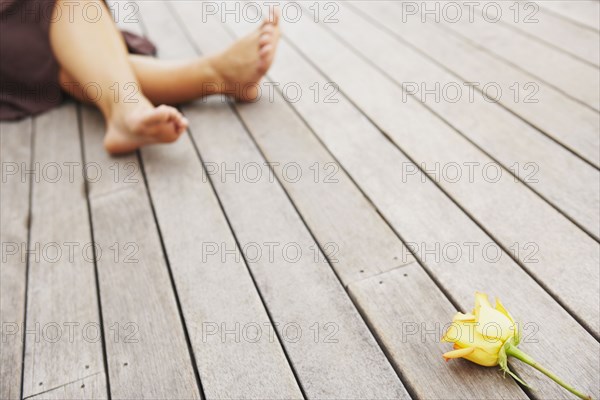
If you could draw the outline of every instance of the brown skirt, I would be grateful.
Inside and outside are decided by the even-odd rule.
[[[59,65],[50,46],[49,35],[49,27],[55,0],[0,0],[0,120],[17,119],[37,114],[57,106],[63,101],[65,94],[60,88],[59,79]],[[154,55],[156,50],[153,44],[144,38],[128,32],[122,32],[130,54]]]

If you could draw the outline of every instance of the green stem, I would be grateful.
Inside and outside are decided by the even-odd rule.
[[[582,399],[591,400],[591,396],[585,395],[566,383],[553,373],[542,366],[525,353],[523,352],[515,346],[508,346],[506,350],[507,356],[512,356],[533,367],[547,376],[553,380],[567,390]]]

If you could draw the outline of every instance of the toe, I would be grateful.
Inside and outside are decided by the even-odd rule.
[[[277,26],[279,25],[280,17],[280,12],[278,7],[275,7],[275,8],[271,14],[271,20],[275,26]]]
[[[275,27],[271,24],[265,24],[260,30],[261,34],[272,34],[276,31]]]
[[[181,136],[184,131],[180,125],[175,121],[169,121],[167,123],[155,126],[152,130],[152,132],[156,142],[171,143],[177,140]]]
[[[181,133],[185,132],[189,125],[189,121],[184,117],[182,116],[181,118],[177,120],[176,125],[176,130],[178,134],[183,134]]]
[[[182,125],[183,115],[176,108],[168,106],[164,106],[166,107],[165,111],[164,111],[167,116],[167,121],[173,123],[176,128],[177,126]]]
[[[268,33],[262,33],[259,39],[259,46],[262,47],[272,42],[272,34]]]
[[[272,44],[269,43],[261,48],[259,52],[261,58],[267,58],[271,55],[273,48],[274,48]]]
[[[152,125],[148,127],[148,132],[151,137],[154,137],[154,141],[169,143],[178,139],[183,132],[187,129],[188,123],[187,119],[175,108],[167,105],[160,105],[154,109],[151,115],[146,121]]]
[[[265,74],[268,70],[270,66],[273,59],[273,48],[274,48],[272,44],[268,44],[260,49],[259,54],[258,72],[261,74]]]
[[[181,135],[180,133],[174,131],[171,133],[169,133],[162,136],[160,141],[164,143],[172,143],[178,140]]]
[[[263,21],[263,26],[272,25],[278,26],[280,19],[280,12],[278,7],[275,7],[275,9],[272,9],[269,14],[269,17]]]
[[[146,118],[146,122],[151,124],[167,122],[177,116],[178,111],[171,107],[164,105],[160,105],[150,111],[148,117]]]
[[[269,43],[274,44],[278,42],[280,35],[280,31],[279,27],[272,24],[268,24],[263,26],[260,30],[260,35],[259,40],[260,46],[264,46]]]

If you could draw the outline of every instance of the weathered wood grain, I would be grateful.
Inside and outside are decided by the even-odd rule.
[[[335,255],[336,261],[333,265],[344,285],[351,285],[355,282],[362,282],[369,277],[377,281],[388,274],[382,271],[375,275],[373,270],[352,268],[363,256],[386,265],[390,260],[378,256],[377,252],[388,253],[376,242],[391,243],[395,248],[402,244],[391,230],[372,229],[382,224],[380,217],[369,213],[370,207],[357,205],[363,194],[354,194],[353,185],[346,174],[341,170],[335,175],[337,182],[315,182],[314,176],[292,182],[284,171],[274,168],[277,176],[322,247],[329,239],[336,243],[343,243]],[[273,93],[256,103],[236,106],[241,118],[269,161],[284,164],[294,162],[309,171],[316,159],[321,164],[336,162],[324,149],[309,129],[287,104],[279,93]],[[391,351],[404,344],[385,343],[384,348],[399,373],[406,379],[406,368],[411,368],[414,374],[429,377],[432,370],[442,375],[448,372],[448,364],[439,361],[440,349],[439,343],[432,341],[421,344],[421,351],[427,351],[437,361],[431,365],[412,362],[410,358],[403,360],[397,359],[400,353]],[[195,14],[192,6],[180,6],[177,2],[181,18],[190,22],[187,26],[201,49],[209,49],[231,40],[221,24],[213,19],[202,25],[193,25],[190,16]],[[494,397],[517,398],[525,396],[513,382],[502,379],[501,375],[488,370],[473,370],[470,379],[481,381],[491,379],[499,384],[486,386],[473,385],[467,390],[478,398]],[[423,393],[433,390],[443,390],[446,397],[462,397],[465,391],[464,384],[458,381],[433,384],[429,381],[410,378],[406,383],[414,392]],[[435,314],[437,305],[428,301],[414,302],[412,298],[396,299],[421,316]],[[365,304],[378,299],[360,298],[355,301],[357,307],[366,309],[385,307],[385,304],[374,303]],[[394,254],[404,263],[411,263],[414,259],[403,245],[399,252]],[[430,297],[446,299],[430,279],[427,292]],[[372,326],[381,344],[381,338],[394,333],[377,324]],[[240,35],[252,29],[251,24],[229,24],[229,26]],[[334,192],[342,192],[344,196],[337,196]],[[362,315],[369,321],[368,312]],[[409,320],[402,317],[397,322]],[[302,86],[303,91],[308,91],[308,87]],[[403,267],[392,271],[404,271]],[[355,249],[366,254],[361,256]],[[357,226],[354,221],[361,221]]]
[[[32,188],[30,250],[28,274],[27,305],[23,386],[23,397],[27,398],[70,382],[79,382],[91,374],[97,374],[97,390],[93,393],[82,390],[73,390],[70,398],[106,398],[107,394],[102,351],[103,342],[101,338],[92,243],[84,181],[80,139],[77,120],[76,106],[71,102],[34,119],[34,180]]]
[[[587,0],[576,0],[574,1],[540,1],[538,3],[541,8],[552,12],[564,19],[582,26],[586,28],[597,32],[600,31],[600,5],[597,1]]]
[[[597,110],[600,110],[600,75],[598,68],[576,59],[565,53],[541,43],[516,30],[510,29],[508,25],[487,22],[482,14],[483,10],[479,13],[475,13],[472,22],[465,18],[461,18],[456,22],[449,22],[443,21],[439,25],[448,31],[457,34],[463,39],[478,46],[515,67],[522,69],[575,99]],[[504,19],[511,21],[509,13]],[[468,9],[463,9],[466,14]]]
[[[89,168],[89,195],[95,243],[103,252],[98,261],[98,270],[111,393],[113,398],[177,398],[196,399],[200,397],[183,329],[163,252],[139,165],[135,155],[113,159],[105,153],[102,144],[104,124],[99,113],[86,107],[82,109],[82,123],[86,164],[95,165],[94,170]],[[91,173],[100,170],[101,175]]]
[[[205,395],[208,399],[277,398],[303,398],[277,338],[265,334],[271,327],[271,323],[250,276],[235,241],[190,141],[186,135],[166,151],[156,148],[143,150],[143,159],[154,204],[172,270]],[[255,340],[253,335],[256,325],[265,332]]]
[[[103,241],[99,275],[113,398],[200,398],[168,272],[170,265],[207,398],[275,398],[275,387],[287,390],[285,397],[301,397],[273,330],[277,331],[308,398],[405,397],[406,393],[330,270],[336,270],[379,342],[415,397],[473,398],[523,398],[523,392],[496,371],[461,362],[443,363],[439,355],[449,346],[407,331],[407,326],[449,321],[455,309],[428,276],[414,263],[397,268],[395,255],[406,250],[374,213],[379,212],[410,246],[415,246],[420,261],[461,309],[470,310],[475,288],[499,294],[511,310],[529,324],[523,348],[574,383],[598,397],[598,344],[502,252],[502,260],[494,263],[480,253],[471,261],[450,262],[440,251],[426,252],[424,248],[473,242],[479,244],[494,243],[433,184],[403,175],[406,167],[417,167],[385,139],[343,95],[335,106],[303,100],[293,105],[309,125],[308,129],[277,93],[272,104],[263,102],[234,108],[267,160],[283,163],[297,162],[308,179],[289,183],[283,171],[273,168],[280,182],[232,182],[222,167],[262,165],[265,161],[229,108],[218,99],[189,105],[185,110],[193,117],[194,133],[208,167],[221,169],[211,177],[244,248],[259,246],[268,258],[268,243],[297,245],[305,254],[296,262],[277,252],[274,260],[253,260],[249,265],[276,325],[271,326],[238,249],[188,135],[175,145],[142,150],[153,205],[149,203],[137,156],[112,159],[104,154],[101,142],[103,127],[98,113],[84,109],[86,155],[103,177],[90,180],[94,231]],[[488,128],[494,134],[469,136],[469,119],[440,108],[464,127],[465,135],[506,165],[516,157],[509,151],[522,130],[529,135],[523,147],[541,145],[515,159],[529,161],[531,156],[540,157],[549,172],[546,176],[563,186],[535,190],[592,233],[598,192],[576,190],[598,173],[549,140],[540,140],[536,131],[513,117],[502,129]],[[34,390],[35,398],[106,398],[105,371],[88,369],[71,381],[59,365],[74,364],[59,356],[55,375],[62,377]],[[23,261],[2,264],[0,321],[22,319],[25,278]],[[328,82],[285,42],[273,73],[280,83],[298,81],[305,90],[318,82],[320,89]],[[343,52],[332,52],[328,42],[301,30],[294,42],[330,76],[351,69]],[[23,185],[8,193],[2,182],[2,245],[5,241],[6,214],[18,240],[28,233],[19,223],[28,206]],[[180,30],[168,16],[149,20],[167,57],[179,57],[191,52]],[[52,197],[41,213],[51,226],[35,228],[45,237],[47,232],[83,232],[79,222],[63,223],[70,215],[82,213],[80,207],[70,209]],[[378,86],[361,91],[359,82],[348,82],[341,89],[379,125],[381,114],[366,105],[394,103]],[[7,353],[2,342],[0,395],[19,393],[20,371],[4,369],[5,360],[21,362],[19,343]],[[44,307],[59,307],[63,299],[83,292],[83,298],[96,298],[95,287],[89,292],[79,270],[57,285],[69,285],[64,293],[49,297]],[[198,28],[200,13],[184,15],[191,33],[211,32],[196,38],[202,50],[222,45],[223,31],[213,32],[215,25]],[[537,398],[561,398],[567,394],[543,377],[520,366],[514,366],[538,390],[531,393]],[[327,186],[314,183],[313,163],[337,162],[348,171],[339,170]],[[485,114],[479,130],[502,120],[509,112],[493,106],[476,109]],[[336,263],[326,264],[316,244],[333,242],[340,245]],[[243,327],[262,325],[263,340],[252,344],[237,327],[230,330],[237,321]],[[30,159],[11,144],[6,148],[2,123],[2,160]],[[492,204],[462,197],[477,209],[493,213],[504,204],[501,196]],[[68,128],[51,140],[72,136],[78,124],[39,117]],[[400,80],[404,65],[377,61]],[[59,151],[41,148],[41,154],[68,154],[75,139]],[[64,185],[57,197],[70,203],[72,187]],[[163,253],[152,211],[156,211],[167,255]],[[206,244],[217,244],[217,253],[204,262]],[[381,81],[379,70],[361,69],[370,80]],[[321,62],[319,46],[331,58],[342,56],[336,63]],[[580,268],[577,259],[567,261],[566,276]],[[16,299],[16,307],[4,315],[6,298]],[[585,287],[569,301],[579,302],[590,293]],[[516,134],[494,140],[503,130],[514,129]],[[298,326],[304,331],[300,342],[294,342],[294,332]],[[325,342],[332,326],[337,343]],[[566,165],[579,180],[560,173]],[[421,114],[398,123],[415,124]],[[462,153],[469,160],[483,161],[472,153]],[[47,284],[29,296],[49,292]],[[385,40],[370,43],[384,51]],[[19,137],[19,148],[25,150],[27,139]],[[452,189],[464,197],[468,191],[461,187]],[[550,167],[555,154],[558,159],[554,172]],[[322,142],[315,140],[309,128],[313,128]],[[5,270],[16,278],[7,283]],[[87,307],[90,302],[80,301],[75,307]],[[301,212],[297,215],[286,194]],[[180,9],[195,10],[189,2]],[[426,59],[423,70],[432,72]]]
[[[349,50],[337,50],[344,44],[331,42],[332,49],[346,62],[353,65],[352,69],[339,70],[324,58],[317,59],[322,68],[385,133],[442,188],[501,244],[519,260],[531,274],[585,323],[597,336],[600,332],[600,318],[596,306],[600,301],[600,250],[598,243],[510,175],[508,171],[498,167],[488,168],[494,162],[411,96],[407,98],[401,88],[391,80],[375,75],[367,82],[356,81],[373,68]],[[347,34],[364,22],[342,9],[338,16],[340,23],[336,24],[335,32],[344,37],[370,60],[388,71],[400,84],[405,74],[396,71],[404,63],[413,61],[395,48],[393,39],[372,28],[367,30],[371,35]],[[372,40],[363,40],[359,36],[372,38],[387,45],[385,48],[394,50],[388,56],[373,50]],[[571,263],[577,264],[578,274],[572,274],[565,266]],[[474,115],[471,103],[466,103],[462,112]],[[592,187],[595,179],[581,182]],[[395,99],[403,99],[399,108],[395,103]],[[469,164],[473,165],[472,174],[466,169]],[[380,104],[374,99],[384,99]],[[364,94],[369,89],[371,94]]]
[[[441,338],[449,322],[449,316],[456,312],[451,303],[446,299],[419,265],[415,263],[402,268],[390,271],[375,277],[352,283],[349,287],[350,293],[360,307],[368,322],[377,334],[380,341],[385,347],[405,380],[409,382],[413,394],[420,399],[442,399],[529,398],[509,379],[505,379],[499,368],[484,368],[463,360],[448,362],[443,362],[440,355],[450,350],[451,346],[447,343],[442,343]]]
[[[502,105],[565,146],[595,166],[600,166],[600,137],[596,134],[600,128],[598,113],[569,98],[527,73],[499,61],[484,51],[464,41],[447,34],[444,30],[432,22],[422,23],[419,18],[408,18],[404,24],[397,24],[403,9],[395,3],[378,1],[360,2],[351,3],[386,26],[393,26],[394,33],[413,45],[420,48],[433,59],[457,75],[464,81],[478,83],[481,87],[490,84],[500,88],[502,96],[489,92],[495,102]],[[526,102],[523,93],[517,99],[511,91],[515,84],[523,92],[528,88],[527,93],[532,97]],[[534,86],[526,87],[527,83]]]
[[[310,398],[406,398],[407,394],[398,378],[353,305],[277,181],[269,181],[267,174],[257,181],[234,181],[232,176],[222,179],[220,175],[212,179],[241,247],[258,249],[247,260],[277,329],[281,330],[282,340],[306,396]],[[205,102],[201,107],[187,107],[183,109],[191,122],[191,130],[205,160],[222,166],[249,165],[263,165],[264,161],[231,110],[218,99]]]
[[[399,233],[405,242],[413,247],[416,256],[444,289],[464,311],[472,309],[474,292],[478,290],[500,297],[517,318],[527,324],[528,340],[522,345],[524,350],[558,373],[593,395],[597,395],[598,359],[598,343],[544,290],[505,253],[433,183],[418,176],[402,176],[403,167],[413,164],[379,132],[343,95],[337,104],[318,104],[308,101],[294,103],[295,107],[388,221]],[[386,89],[377,83],[378,70],[363,67],[364,61],[349,57],[349,50],[335,44],[336,40],[322,28],[307,20],[285,25],[286,34],[301,51],[329,75],[326,79],[295,51],[281,47],[278,60],[270,74],[281,84],[292,81],[302,84],[335,80],[347,94],[364,84],[359,77],[349,82],[341,79],[348,69],[343,66],[352,65],[351,71],[360,71],[362,77],[369,76],[368,87],[360,92],[360,97],[352,94],[352,100],[359,104],[372,103],[382,105],[392,100],[382,95]],[[523,365],[516,364],[512,367],[536,388],[534,395],[538,398],[569,398],[566,392]],[[563,342],[566,335],[571,337],[566,347],[556,348],[552,343]],[[472,253],[467,249],[468,245],[475,247]],[[565,354],[578,354],[571,358]],[[338,121],[334,127],[331,120]]]
[[[279,92],[267,93],[267,86],[263,86],[263,95],[261,101],[246,105],[236,104],[236,110],[272,166],[273,171],[302,214],[303,218],[322,247],[330,252],[333,266],[344,285],[415,261],[409,251],[380,217],[373,206],[361,193],[301,119],[285,101]],[[178,14],[183,21],[200,49],[210,55],[235,40],[216,19],[210,18],[204,24],[192,24],[192,17],[200,8],[198,4],[177,2]],[[255,28],[250,24],[243,24],[240,34],[244,34]],[[312,93],[310,87],[302,87],[303,94],[310,97]],[[303,171],[296,179],[296,170]],[[267,173],[268,167],[264,166],[262,173]]]
[[[32,134],[32,122],[29,117],[19,122],[0,122],[0,164],[3,168],[0,183],[0,242],[1,246],[0,289],[0,322],[1,326],[0,355],[0,398],[9,400],[20,399],[23,347],[23,333],[25,309],[26,271],[26,252],[28,244],[29,199],[31,179],[23,172],[31,170]]]
[[[600,238],[600,228],[596,222],[600,219],[600,187],[589,183],[600,180],[599,171],[583,161],[505,109],[487,101],[481,96],[469,96],[465,89],[455,101],[454,94],[437,99],[424,89],[461,86],[466,89],[466,82],[445,70],[404,42],[399,40],[377,23],[358,14],[349,8],[343,6],[335,32],[351,46],[361,52],[386,72],[388,76],[406,89],[401,101],[404,105],[408,100],[406,91],[410,91],[430,109],[466,137],[472,141],[495,160],[504,166],[503,175],[513,174],[559,209],[596,238]],[[356,25],[363,25],[371,33],[368,37],[355,30]],[[476,172],[480,179],[483,168],[480,164]],[[388,54],[384,53],[385,49],[395,49]],[[391,30],[394,25],[387,25]]]
[[[505,380],[497,371],[471,369],[471,378],[463,379],[464,371],[453,373],[450,364],[439,362],[440,348],[439,340],[421,341],[420,334],[410,337],[405,341],[394,342],[386,340],[389,336],[396,336],[395,330],[402,324],[413,324],[414,317],[396,314],[387,316],[394,326],[384,326],[381,321],[375,320],[372,325],[377,337],[407,385],[419,396],[427,394],[426,398],[433,398],[432,394],[443,392],[445,398],[487,398],[491,397],[520,398],[526,397],[513,382]],[[285,103],[280,95],[276,94],[274,98],[264,98],[258,103],[238,107],[241,117],[269,161],[288,162],[292,160],[306,166],[302,161],[323,153],[323,150],[303,123]],[[352,220],[360,220],[364,210],[353,206],[347,201],[333,196],[330,191],[348,192],[341,189],[341,185],[347,185],[342,176],[335,175],[341,179],[335,184],[329,184],[329,193],[318,189],[318,184],[306,182],[287,182],[285,174],[277,173],[280,180],[318,240],[323,235],[331,234],[327,230],[338,230],[330,226],[343,227],[349,222],[342,221],[345,215],[339,215],[335,208],[342,207]],[[393,269],[391,273],[367,274],[363,279],[358,280],[342,272],[348,263],[352,263],[353,248],[357,247],[368,251],[378,245],[368,242],[369,246],[355,242],[354,236],[360,236],[358,232],[366,228],[350,226],[335,233],[338,243],[346,243],[336,255],[339,264],[335,264],[343,283],[352,287],[366,281],[380,282],[389,274],[401,273],[406,267]],[[421,270],[420,274],[425,276],[422,283],[427,288],[420,293],[428,293],[427,297],[440,298],[440,303],[425,301],[416,302],[409,296],[405,296],[400,287],[388,286],[390,292],[399,294],[393,301],[401,303],[398,307],[405,307],[422,316],[443,315],[442,319],[453,313],[453,307],[435,285]],[[368,321],[371,321],[370,310],[384,305],[366,297],[355,297],[355,303]],[[415,363],[416,356],[420,357],[423,352],[436,362],[428,363]],[[320,216],[318,208],[327,203],[332,196],[335,200],[326,210],[327,215]],[[407,346],[420,349],[409,355],[400,353]],[[218,42],[218,27],[213,25],[211,39]],[[310,200],[315,195],[319,196],[319,205],[314,207]],[[495,382],[493,386],[482,386],[474,383],[483,381]],[[334,162],[333,157],[324,155],[320,162]],[[431,381],[432,374],[446,377],[441,380]],[[195,37],[202,41],[201,31],[195,29]],[[367,252],[376,260],[377,255]],[[386,236],[379,235],[373,237],[379,239]],[[182,16],[191,13],[182,11]],[[240,27],[241,32],[248,29]],[[231,25],[236,31],[238,26]],[[410,264],[420,269],[419,265]],[[405,259],[408,253],[405,249]]]
[[[262,334],[257,340],[252,337],[256,326],[265,331],[272,329],[271,323],[213,190],[188,134],[184,134],[179,141],[168,146],[156,146],[143,149],[141,153],[151,196],[168,255],[199,372],[205,396],[210,399],[275,398],[302,398],[302,394],[277,337]],[[144,23],[152,28],[148,35],[158,47],[160,58],[189,58],[196,55],[163,2],[140,2],[140,10]]]
[[[254,244],[261,252],[246,259],[282,339],[282,341],[307,398],[406,398],[408,395],[396,374],[345,292],[280,185],[265,174],[256,179],[250,180],[220,173],[211,177],[240,245],[244,248]],[[236,166],[261,165],[265,162],[231,109],[217,97],[196,106],[185,107],[184,110],[191,122],[191,130],[205,161],[230,169]]]
[[[104,375],[104,372],[97,373],[86,376],[74,382],[69,382],[58,387],[46,389],[45,391],[25,399],[42,400],[53,400],[76,399],[96,399],[107,398],[106,393],[106,387]]]
[[[599,38],[598,33],[588,29],[571,23],[540,7],[538,2],[538,10],[533,7],[529,6],[527,12],[527,16],[534,12],[532,18],[538,22],[528,23],[522,20],[515,24],[513,20],[503,20],[512,28],[518,30],[541,42],[554,47],[574,56],[575,57],[596,66],[600,66],[600,49],[597,45]],[[508,8],[514,3],[506,2],[496,2],[502,10],[503,15],[510,15],[515,12]],[[482,2],[482,7],[487,2]]]

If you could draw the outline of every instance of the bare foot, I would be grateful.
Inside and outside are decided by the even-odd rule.
[[[225,51],[209,59],[217,75],[221,79],[222,91],[233,96],[239,101],[255,101],[259,93],[258,83],[269,69],[273,61],[280,36],[279,20],[280,20],[279,12],[275,10],[275,14],[271,15],[268,21],[264,21],[261,27],[248,35],[238,40]]]
[[[104,140],[105,149],[112,155],[130,153],[145,145],[156,143],[168,143],[176,141],[187,128],[188,122],[177,109],[164,105],[155,107],[145,100],[142,105],[137,104],[131,107],[125,106],[115,112],[107,124],[107,131]]]

